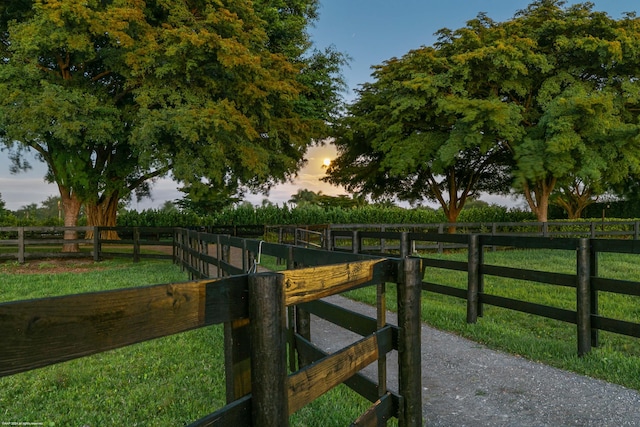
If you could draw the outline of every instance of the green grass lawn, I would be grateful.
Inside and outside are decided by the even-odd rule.
[[[48,425],[126,425],[163,426],[188,424],[224,406],[224,366],[222,326],[214,326],[172,336],[0,379],[0,420],[8,422],[42,422]],[[484,316],[474,325],[466,324],[466,300],[425,292],[423,296],[422,316],[425,322],[439,329],[450,331],[503,351],[640,390],[640,340],[616,334],[601,332],[601,345],[585,357],[577,358],[576,329],[575,325],[486,305]],[[186,281],[188,276],[176,266],[164,261],[146,261],[139,263],[123,260],[110,260],[97,263],[78,263],[78,271],[50,273],[55,263],[47,261],[31,262],[27,275],[17,263],[0,263],[0,302],[155,284]],[[295,426],[345,426],[365,411],[369,403],[344,386],[340,386],[294,414],[290,423]],[[575,293],[573,289],[486,276],[485,291],[492,294],[575,310]],[[575,270],[575,251],[520,251],[486,252],[485,263],[572,274]],[[640,298],[600,293],[600,313],[609,317],[640,323]],[[602,254],[600,258],[600,276],[628,280],[640,280],[639,256]],[[465,288],[466,273],[428,267],[425,273],[426,281]],[[375,288],[350,291],[352,298],[375,304]],[[466,260],[466,252],[428,256],[443,259]],[[396,310],[395,288],[388,285],[388,308]],[[262,256],[262,264],[273,269],[284,269],[270,257]]]
[[[176,426],[188,424],[224,406],[225,402],[224,361],[222,325],[216,325],[147,342],[7,377],[0,378],[0,421],[41,423],[58,426]],[[56,272],[57,262],[36,260],[25,267],[15,263],[0,264],[0,302],[11,301],[164,283],[187,281],[188,276],[177,267],[166,261],[148,261],[137,263],[125,260],[111,260],[98,263],[77,261],[68,263],[75,272]],[[292,426],[324,427],[348,425],[368,408],[370,403],[345,386],[340,386],[291,416]]]

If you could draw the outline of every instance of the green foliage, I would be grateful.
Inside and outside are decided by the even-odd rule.
[[[217,225],[287,225],[295,224],[302,225],[327,224],[430,224],[447,222],[443,211],[426,208],[405,209],[398,207],[389,207],[370,205],[351,208],[331,207],[327,208],[311,204],[304,204],[298,207],[280,206],[270,204],[258,207],[246,203],[231,207],[201,217],[193,212],[182,212],[160,210],[122,211],[118,217],[118,226],[163,226],[167,227],[178,226],[183,227]],[[517,222],[535,219],[531,213],[497,206],[467,209],[461,213],[462,222]]]
[[[530,212],[514,209],[509,209],[502,206],[493,205],[479,208],[466,209],[461,212],[458,221],[464,223],[476,223],[480,222],[484,223],[497,222],[519,222],[535,220],[535,216]]]
[[[297,193],[292,196],[288,203],[294,203],[297,207],[301,207],[305,205],[316,205],[325,208],[339,207],[340,208],[350,208],[367,205],[369,203],[364,196],[358,195],[353,195],[350,197],[347,195],[331,196],[322,194],[322,191],[317,192],[305,189],[300,189]]]
[[[264,189],[295,174],[312,139],[327,136],[327,119],[336,113],[342,82],[338,74],[345,57],[331,49],[321,52],[309,52],[311,44],[306,28],[314,21],[319,3],[315,0],[255,1],[142,2],[68,1],[37,2],[14,0],[0,10],[0,131],[3,143],[9,147],[17,168],[23,167],[21,153],[29,147],[48,165],[48,180],[58,183],[65,208],[85,203],[89,224],[104,225],[114,219],[119,200],[147,194],[150,180],[169,173],[188,187],[223,187],[232,192],[240,188]]]
[[[389,194],[408,200],[426,197],[440,202],[449,220],[455,219],[466,198],[472,198],[477,191],[500,192],[510,185],[525,195],[530,207],[540,221],[546,221],[549,197],[557,185],[566,185],[579,180],[595,194],[640,173],[639,124],[640,83],[636,77],[640,72],[640,28],[634,15],[616,21],[603,12],[594,11],[592,2],[567,6],[562,0],[537,0],[506,22],[497,22],[482,14],[457,30],[441,29],[436,45],[414,50],[375,67],[373,82],[365,84],[339,127],[336,138],[339,155],[329,168],[327,180],[376,197]]]

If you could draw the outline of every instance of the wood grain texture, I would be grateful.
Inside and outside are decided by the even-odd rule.
[[[384,259],[375,259],[342,264],[283,271],[284,280],[285,302],[287,306],[294,305],[314,300],[345,291],[373,280],[374,274],[373,269],[376,264],[384,263]]]
[[[246,281],[240,283],[236,277],[217,281],[212,280],[160,285],[15,302],[0,304],[0,334],[2,341],[0,348],[0,376],[9,375],[181,332],[246,316]]]
[[[386,393],[369,408],[366,412],[353,422],[352,427],[383,427],[387,426],[387,421],[394,416],[392,399],[390,393]]]
[[[293,413],[331,389],[345,381],[362,369],[378,359],[378,347],[377,336],[374,334],[336,353],[310,365],[289,377],[288,386],[289,414]]]

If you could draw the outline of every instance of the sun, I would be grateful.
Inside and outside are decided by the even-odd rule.
[[[323,161],[323,166],[327,167],[330,166],[331,162],[331,159],[329,158],[325,158]]]

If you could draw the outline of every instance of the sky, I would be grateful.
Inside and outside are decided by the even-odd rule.
[[[319,19],[310,30],[313,42],[321,49],[331,45],[351,58],[349,65],[342,71],[349,89],[344,95],[346,102],[355,100],[354,89],[371,80],[371,67],[394,57],[400,57],[412,49],[433,44],[436,40],[434,33],[442,28],[458,29],[482,12],[495,21],[504,21],[512,18],[517,11],[526,8],[531,1],[527,0],[449,0],[445,1],[423,0],[320,0]],[[58,196],[57,186],[43,182],[46,168],[35,160],[31,161],[33,169],[28,173],[10,174],[7,152],[0,152],[0,194],[8,209],[14,210],[31,203],[39,203],[51,196]],[[318,181],[324,175],[323,160],[335,156],[335,151],[331,145],[310,148],[307,153],[307,165],[301,169],[294,182],[279,185],[273,188],[268,195],[247,195],[246,200],[258,205],[265,199],[280,205],[287,202],[300,188],[332,195],[346,194],[343,189]],[[151,198],[131,203],[130,208],[140,210],[161,207],[165,202],[181,198],[183,194],[177,191],[178,184],[169,179],[158,179],[152,187]],[[612,18],[620,19],[624,12],[640,11],[640,2],[636,0],[592,0],[595,10],[607,12]],[[522,205],[522,200],[485,196],[484,201],[511,206]],[[581,2],[568,0],[567,5]]]

